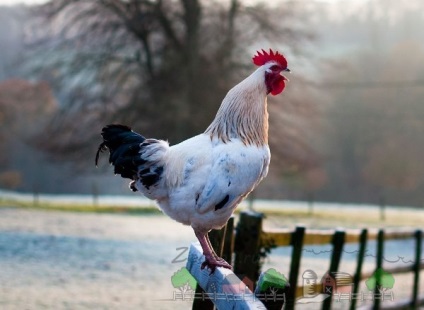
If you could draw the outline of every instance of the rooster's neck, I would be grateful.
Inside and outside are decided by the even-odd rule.
[[[264,81],[264,73],[257,70],[253,74],[230,90],[224,99],[219,109],[215,118],[205,133],[210,135],[212,139],[217,138],[221,140],[225,143],[233,139],[239,139],[246,145],[253,145],[262,146],[268,144],[268,130],[267,93],[266,87]]]

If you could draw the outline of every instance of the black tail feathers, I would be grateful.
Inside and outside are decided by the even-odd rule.
[[[103,138],[103,142],[99,146],[96,154],[95,161],[96,167],[98,163],[100,153],[108,149],[110,153],[109,161],[114,167],[115,174],[119,174],[124,178],[133,179],[137,172],[137,167],[145,162],[139,156],[140,145],[146,138],[130,129],[128,126],[116,124],[111,124],[103,128],[101,134]]]

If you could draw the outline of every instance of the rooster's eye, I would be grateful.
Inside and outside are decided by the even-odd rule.
[[[279,72],[281,71],[281,67],[277,65],[274,65],[269,68],[269,69],[274,72]]]

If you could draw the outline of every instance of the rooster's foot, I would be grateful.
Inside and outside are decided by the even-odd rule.
[[[202,269],[206,268],[207,266],[210,270],[210,274],[213,274],[217,267],[221,267],[229,269],[232,269],[232,266],[223,259],[219,257],[215,257],[214,255],[206,255],[205,257],[205,261],[202,263],[201,268]]]

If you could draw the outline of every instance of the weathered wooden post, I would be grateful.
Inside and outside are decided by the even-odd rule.
[[[376,271],[382,268],[383,264],[384,248],[384,230],[380,229],[378,232],[377,239],[377,245],[376,266]],[[376,285],[375,292],[373,309],[376,310],[380,309],[381,299],[382,296],[377,295],[381,293],[378,290],[378,285]],[[376,278],[377,283],[381,283],[380,274],[379,272],[377,275],[377,280]]]
[[[305,227],[301,226],[297,226],[295,230],[291,236],[291,246],[293,247],[290,268],[289,279],[290,287],[286,295],[286,305],[285,309],[289,310],[294,308],[297,287],[297,283],[299,272],[301,257],[302,255],[303,243],[305,232]]]
[[[220,230],[213,230],[209,233],[209,237],[213,247],[218,255],[224,259],[231,264],[232,260],[232,256],[234,243],[233,241],[234,235],[234,217],[231,217],[228,221],[226,225]]]
[[[236,230],[234,250],[235,255],[234,268],[234,273],[239,276],[246,277],[254,282],[259,278],[260,268],[261,235],[262,227],[263,214],[247,211],[241,213],[239,221]]]
[[[357,264],[356,271],[354,276],[353,289],[353,295],[354,297],[358,293],[360,280],[361,280],[362,267],[366,248],[368,231],[366,230],[368,229],[363,229],[361,232],[359,240],[359,247],[357,259]],[[357,298],[352,298],[350,309],[352,310],[356,309],[356,306]]]
[[[33,205],[34,207],[38,207],[39,203],[39,188],[38,184],[34,183],[33,186]]]
[[[335,235],[334,233],[332,242],[333,246],[333,250],[330,264],[329,273],[330,274],[331,274],[338,271],[339,266],[341,259],[343,249],[345,240],[345,231],[341,230],[336,230]],[[324,300],[322,308],[323,310],[327,310],[331,309],[332,297],[331,295],[331,297]]]
[[[385,215],[386,204],[385,197],[383,196],[381,196],[379,201],[380,213],[380,219],[381,221],[385,221],[386,217],[385,218],[386,213]]]
[[[313,191],[309,191],[307,194],[308,208],[308,215],[311,216],[313,215],[314,203],[315,199],[314,195],[315,196]]]
[[[416,244],[415,249],[415,260],[413,268],[414,274],[413,292],[412,296],[411,307],[416,308],[418,308],[419,304],[419,299],[418,301],[419,293],[420,274],[421,262],[422,240],[422,230],[417,230],[414,235],[415,237]]]
[[[94,207],[97,207],[98,205],[99,192],[98,187],[96,182],[93,182],[92,185],[92,189],[91,187],[92,193],[92,202]]]

